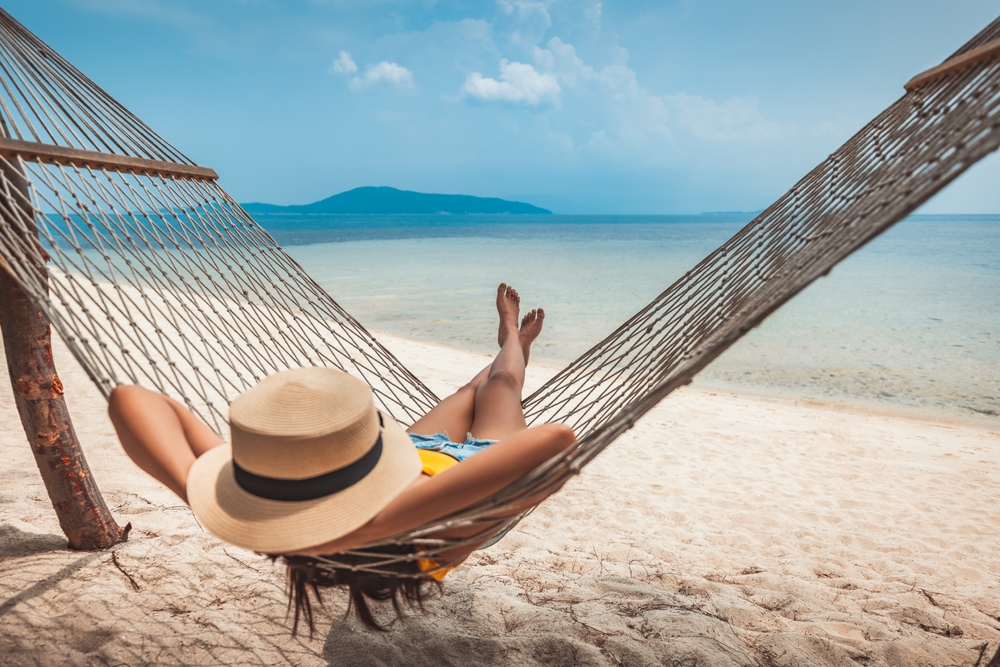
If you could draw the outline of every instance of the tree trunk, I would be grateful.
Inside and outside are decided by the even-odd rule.
[[[104,549],[127,539],[130,524],[123,529],[119,527],[108,509],[92,476],[76,435],[63,396],[63,387],[53,363],[49,322],[5,269],[0,271],[0,325],[7,365],[20,418],[53,506],[71,548],[87,550]],[[0,160],[2,191],[8,197],[18,191],[27,193],[26,177],[18,170]],[[17,230],[22,227],[9,220],[7,211],[0,210],[0,223]],[[37,243],[37,238],[28,238],[29,243]]]

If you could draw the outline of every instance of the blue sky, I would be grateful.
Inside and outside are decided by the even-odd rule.
[[[383,185],[423,191],[520,198],[565,213],[681,213],[762,209],[903,92],[904,81],[939,62],[1000,14],[1000,2],[980,0],[839,1],[835,2],[512,0],[480,2],[296,0],[7,0],[2,6],[198,163],[218,170],[223,184],[238,200],[304,204],[356,186]],[[992,155],[925,207],[923,212],[1000,213],[1000,159]]]

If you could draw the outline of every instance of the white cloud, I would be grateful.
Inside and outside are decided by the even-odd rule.
[[[572,88],[585,81],[594,79],[596,75],[594,68],[585,64],[578,56],[574,47],[561,41],[558,37],[554,37],[549,41],[547,50],[539,47],[534,47],[534,58],[539,67],[556,75],[560,84]]]
[[[467,97],[482,101],[537,106],[544,103],[558,105],[561,90],[557,78],[552,74],[540,74],[532,65],[516,62],[510,62],[505,59],[500,61],[500,80],[482,76],[478,71],[468,75],[461,92]]]
[[[413,74],[407,68],[394,62],[383,61],[377,64],[368,66],[362,74],[350,78],[348,84],[354,90],[359,90],[381,84],[405,90],[414,88]],[[358,74],[359,68],[348,51],[340,51],[338,59],[331,64],[329,69],[331,73],[347,76]]]
[[[536,46],[533,51],[534,60],[542,76],[549,75],[555,77],[562,91],[562,105],[587,115],[602,129],[596,132],[588,128],[586,138],[580,136],[580,144],[606,151],[617,142],[637,150],[660,150],[664,147],[661,142],[650,143],[651,138],[666,141],[672,146],[671,151],[679,150],[678,143],[691,140],[724,144],[761,144],[783,138],[793,129],[767,119],[761,114],[755,97],[733,97],[720,103],[702,96],[683,93],[658,95],[640,85],[635,71],[626,65],[628,52],[621,53],[621,64],[610,64],[598,70],[584,62],[573,45],[553,36],[543,48]]]
[[[695,95],[690,95],[683,92],[663,97],[664,102],[671,111],[677,126],[688,130],[692,136],[713,142],[754,144],[772,141],[781,137],[785,128],[781,124],[768,120],[761,114],[755,97],[733,97],[721,103]]]
[[[532,50],[534,65],[501,60],[499,78],[484,77],[479,71],[468,75],[460,91],[467,99],[539,107],[543,105],[565,107],[574,113],[561,115],[554,128],[565,136],[576,136],[576,146],[605,154],[617,152],[622,154],[653,153],[679,155],[706,143],[737,145],[760,145],[788,138],[796,132],[795,128],[764,118],[755,96],[733,97],[720,102],[698,95],[683,92],[659,95],[640,85],[635,71],[627,66],[627,53],[621,53],[622,64],[610,64],[599,69],[585,63],[573,45],[553,36],[543,47],[535,46]],[[562,125],[567,120],[576,127]]]
[[[602,6],[601,2],[597,2],[591,8],[584,11],[584,16],[594,23],[596,29],[599,32],[601,28]]]
[[[613,120],[607,123],[613,137],[635,150],[656,152],[663,146],[650,139],[666,140],[672,144],[675,138],[671,128],[669,108],[663,99],[639,85],[634,71],[623,65],[611,65],[601,69],[596,79],[594,92],[606,102],[608,113]]]
[[[341,50],[339,54],[339,58],[332,63],[330,67],[331,73],[351,75],[356,73],[358,70],[356,63],[352,58],[349,52]]]
[[[552,27],[552,18],[549,12],[548,3],[529,0],[497,0],[497,6],[503,13],[505,20],[498,21],[498,25],[506,25],[510,30],[505,36],[510,44],[529,49],[534,45],[540,42],[547,30]]]
[[[505,14],[510,15],[522,22],[529,22],[540,21],[544,23],[546,27],[550,27],[552,23],[551,18],[546,3],[527,0],[497,0],[497,5]]]
[[[383,61],[375,65],[369,66],[361,76],[354,77],[351,81],[352,88],[363,88],[383,83],[405,89],[412,89],[414,85],[412,73],[405,67],[399,65],[394,62]]]

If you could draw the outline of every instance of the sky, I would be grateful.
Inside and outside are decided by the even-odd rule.
[[[362,185],[386,185],[409,190],[515,198],[563,213],[671,214],[762,210],[900,95],[908,78],[939,63],[1000,14],[1000,2],[981,0],[696,1],[514,0],[438,2],[427,0],[5,0],[4,8],[197,163],[217,170],[222,184],[238,201],[301,205]],[[1000,213],[1000,157],[991,155],[922,208],[923,213]]]

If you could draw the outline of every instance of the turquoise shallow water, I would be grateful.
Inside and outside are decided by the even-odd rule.
[[[518,287],[525,307],[546,307],[546,330],[533,351],[538,358],[564,364],[588,349],[741,227],[746,216],[665,217],[541,216],[525,221],[510,217],[467,216],[317,217],[258,219],[322,286],[369,328],[486,352],[495,351],[496,321],[492,293],[502,279]],[[699,376],[696,383],[828,400],[856,402],[936,416],[955,416],[1000,423],[1000,217],[907,220],[877,239],[768,319]]]

